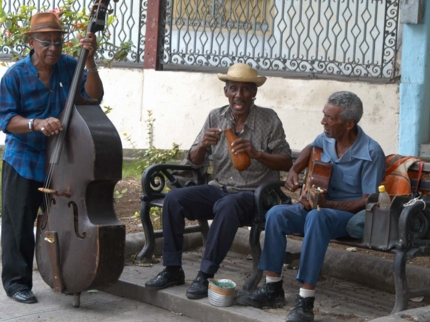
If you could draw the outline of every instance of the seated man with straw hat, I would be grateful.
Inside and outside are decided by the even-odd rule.
[[[234,237],[239,227],[251,224],[255,212],[254,192],[261,183],[279,179],[279,171],[288,171],[292,164],[291,153],[280,119],[272,109],[260,107],[254,104],[258,88],[265,83],[267,77],[257,76],[257,71],[245,64],[238,63],[231,66],[226,74],[218,74],[218,78],[225,83],[224,94],[228,99],[228,105],[214,109],[210,112],[199,134],[187,154],[188,162],[196,166],[202,166],[208,163],[210,155],[213,160],[213,169],[212,180],[209,184],[170,190],[165,199],[162,215],[164,240],[163,253],[163,263],[165,269],[145,284],[146,289],[157,290],[185,283],[185,275],[182,266],[183,234],[186,218],[190,220],[213,220],[208,233],[205,252],[197,276],[187,290],[186,294],[189,299],[198,299],[206,297],[208,293],[208,278],[212,278],[219,268],[233,242]],[[247,153],[251,160],[250,166],[246,170],[240,171],[233,166],[223,129],[232,129],[238,137],[231,145],[233,154]]]

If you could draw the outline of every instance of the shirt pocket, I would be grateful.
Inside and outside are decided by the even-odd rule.
[[[347,174],[343,174],[343,182],[351,186],[356,186],[358,184],[359,180],[359,178],[355,176],[352,176]]]

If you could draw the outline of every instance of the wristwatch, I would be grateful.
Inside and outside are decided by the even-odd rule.
[[[28,123],[28,127],[30,131],[34,131],[34,119],[29,119]]]

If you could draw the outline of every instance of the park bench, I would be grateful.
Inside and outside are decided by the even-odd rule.
[[[430,289],[409,289],[406,277],[406,261],[419,256],[430,256],[429,222],[430,218],[430,196],[423,194],[423,202],[418,202],[402,210],[399,219],[399,239],[394,248],[386,251],[395,253],[395,258],[393,262],[393,272],[395,288],[395,303],[392,313],[398,312],[407,309],[409,299],[414,297],[430,295]],[[179,188],[194,185],[204,184],[208,182],[208,174],[200,169],[185,165],[169,164],[158,164],[148,168],[142,176],[142,190],[140,215],[145,236],[145,245],[135,259],[136,264],[152,261],[156,238],[162,237],[162,231],[154,231],[150,217],[151,207],[163,207],[163,201],[166,194],[165,189],[167,184],[174,187]],[[266,212],[273,206],[282,203],[286,204],[291,203],[291,198],[283,191],[284,181],[276,181],[263,184],[255,191],[256,212],[250,231],[249,239],[253,263],[253,269],[242,290],[246,292],[252,291],[258,286],[264,272],[257,270],[261,254],[260,235],[264,229]],[[425,162],[418,190],[423,193],[430,193],[430,163]],[[184,233],[201,232],[204,245],[209,227],[207,221],[199,221],[197,225],[187,226]],[[333,242],[359,248],[367,248],[360,239],[344,238],[331,241]],[[411,180],[411,186],[415,187],[417,182],[418,164],[413,164],[409,169],[408,173]],[[300,258],[300,253],[292,253],[287,250],[285,254],[285,263],[288,264]],[[183,177],[183,172],[187,173],[187,178]],[[422,209],[427,205],[427,210]]]

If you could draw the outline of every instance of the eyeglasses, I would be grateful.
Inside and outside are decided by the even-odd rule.
[[[44,47],[49,47],[53,45],[56,47],[62,47],[63,45],[63,40],[62,40],[58,42],[53,42],[40,40],[34,37],[31,38],[37,41]]]

